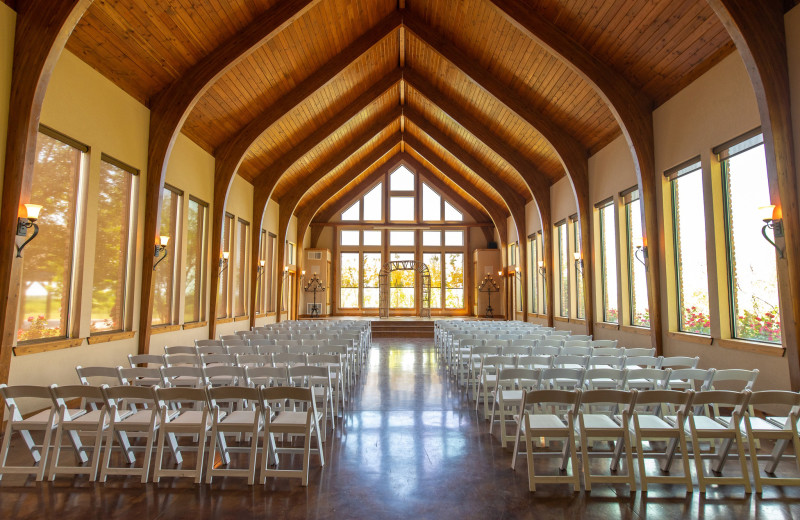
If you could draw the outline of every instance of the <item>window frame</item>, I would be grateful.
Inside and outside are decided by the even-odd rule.
[[[170,320],[166,323],[152,324],[151,328],[167,327],[179,324],[182,318],[180,311],[180,301],[182,290],[181,283],[182,277],[180,272],[181,266],[181,256],[177,250],[173,249],[174,253],[170,261],[172,265],[170,294],[168,297],[168,301]],[[183,190],[182,190],[165,182],[164,187],[164,191],[170,191],[176,198],[176,213],[172,229],[170,235],[172,241],[177,244],[183,244],[183,209],[185,195]],[[158,224],[160,229],[161,223]]]
[[[184,323],[201,323],[207,320],[207,308],[208,274],[209,265],[208,256],[209,230],[209,220],[210,204],[192,195],[189,195],[187,205],[194,203],[203,208],[203,223],[201,235],[200,258],[200,267],[199,272],[196,276],[200,284],[197,297],[199,301],[197,319],[195,320],[187,321],[184,302],[184,311],[183,315]],[[187,251],[188,251],[188,226],[186,232]],[[189,213],[187,209],[187,223]],[[184,295],[187,289],[184,286]],[[187,252],[187,264],[189,256]]]
[[[608,297],[608,287],[607,273],[610,268],[617,271],[619,259],[619,249],[617,243],[617,223],[616,206],[613,196],[595,205],[598,211],[599,237],[599,244],[600,290],[601,297],[599,301],[602,321],[604,323],[619,325],[619,292],[618,283],[619,279],[618,272],[616,277],[617,283],[617,295],[615,306],[617,315],[615,321],[607,320],[611,310],[607,305]],[[609,266],[606,251],[606,244],[610,239],[614,247],[615,255],[613,265]],[[610,229],[606,229],[604,218],[605,211],[611,211],[613,221]]]
[[[138,228],[138,201],[140,174],[139,170],[105,153],[101,153],[100,161],[102,173],[102,163],[106,163],[130,174],[128,199],[127,204],[127,225],[125,241],[126,247],[123,257],[124,265],[122,306],[122,312],[120,320],[122,327],[108,330],[91,331],[91,310],[90,314],[90,322],[89,337],[128,331],[133,330],[133,304],[134,298],[129,297],[134,293],[136,250],[136,243]],[[90,297],[94,298],[94,267],[92,277],[92,289]],[[98,249],[95,245],[95,256]]]

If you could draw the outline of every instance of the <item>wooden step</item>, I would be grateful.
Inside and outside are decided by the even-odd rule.
[[[429,338],[433,338],[434,334],[434,321],[412,320],[376,320],[371,322],[372,336],[377,338],[398,337]]]

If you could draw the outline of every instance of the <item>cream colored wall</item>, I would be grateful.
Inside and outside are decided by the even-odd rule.
[[[215,160],[212,156],[184,135],[179,134],[170,157],[165,177],[166,183],[184,192],[182,211],[183,229],[187,229],[189,196],[192,196],[209,204],[206,254],[209,259],[206,275],[206,289],[205,302],[207,323],[211,279],[217,267],[211,256],[213,249],[211,245],[211,217],[214,207],[213,201]],[[208,339],[208,326],[151,335],[150,352],[159,354],[164,352],[163,346],[192,345],[195,339]],[[179,259],[180,287],[186,287],[186,240],[182,240]],[[183,323],[185,295],[182,290],[179,302],[180,316]]]
[[[13,46],[15,30],[16,12],[6,5],[0,2],[0,182],[2,182],[5,157],[7,133],[7,126],[10,98],[12,64],[13,60]]]
[[[279,214],[279,204],[273,200],[270,200],[264,213],[259,231],[263,229],[270,233],[277,235]],[[257,317],[255,322],[256,326],[261,326],[275,322],[276,320],[274,315]]]
[[[84,274],[81,289],[81,310],[80,337],[86,338],[89,334],[92,284],[91,275],[93,271],[96,227],[95,220],[101,153],[105,153],[140,170],[139,187],[143,187],[146,180],[147,148],[150,111],[69,52],[65,51],[56,66],[43,104],[41,122],[92,147],[89,155],[84,256]],[[138,336],[126,340],[89,345],[84,341],[81,346],[57,351],[13,357],[9,380],[11,384],[56,384],[74,383],[76,379],[74,369],[76,365],[98,365],[115,366],[123,363],[127,354],[137,351]],[[132,322],[137,329],[141,289],[142,233],[144,200],[140,189],[135,266],[134,300]]]

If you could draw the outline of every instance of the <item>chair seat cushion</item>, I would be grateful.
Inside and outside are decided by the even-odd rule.
[[[583,420],[584,424],[587,429],[593,429],[600,428],[605,429],[616,428],[620,428],[620,425],[613,419],[607,415],[601,414],[589,414],[583,413]]]
[[[226,417],[225,416],[221,422],[227,425],[251,425],[255,422],[256,413],[255,411],[245,410],[240,410],[229,413]]]

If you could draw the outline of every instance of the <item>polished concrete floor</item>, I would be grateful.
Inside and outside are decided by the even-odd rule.
[[[196,486],[186,479],[165,479],[159,484],[140,485],[136,478],[111,477],[107,484],[92,484],[84,477],[60,477],[53,483],[36,483],[31,479],[9,476],[0,481],[0,518],[83,518],[298,518],[387,519],[634,518],[800,518],[800,489],[767,487],[763,496],[745,495],[742,487],[711,488],[705,496],[697,492],[686,496],[679,486],[652,486],[650,492],[630,494],[625,486],[594,485],[592,492],[574,494],[567,485],[540,486],[535,494],[528,491],[525,461],[520,459],[516,472],[510,469],[511,452],[489,435],[487,425],[461,393],[447,379],[438,364],[430,340],[376,340],[350,409],[327,440],[325,468],[313,457],[310,485],[304,489],[296,479],[269,479],[266,485],[249,487],[240,478],[215,479],[213,485]]]

